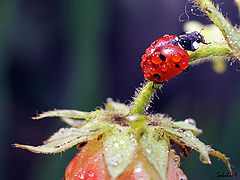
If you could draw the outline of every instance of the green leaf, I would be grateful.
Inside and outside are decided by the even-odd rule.
[[[167,141],[163,139],[158,140],[151,134],[144,133],[140,139],[140,141],[141,145],[144,150],[145,154],[150,162],[154,167],[156,169],[162,180],[166,180],[166,176],[168,163],[168,151],[169,149]]]
[[[76,110],[53,110],[55,111],[51,111],[45,112],[41,114],[36,117],[32,118],[35,119],[40,119],[48,117],[65,117],[69,118],[84,119],[89,119],[91,117],[89,112],[84,112]]]
[[[110,174],[113,179],[115,179],[124,172],[125,168],[132,162],[132,160],[137,144],[136,140],[122,127],[117,128],[119,129],[114,129],[111,136],[106,136],[106,138],[104,142],[103,141],[104,151],[104,156],[107,167]]]
[[[61,129],[44,142],[45,143],[44,145],[36,146],[24,145],[18,144],[14,144],[15,147],[26,149],[35,153],[40,153],[49,154],[58,153],[66,150],[72,147],[73,146],[83,142],[97,138],[100,134],[104,133],[109,127],[107,126],[103,123],[99,123],[96,121],[92,122],[90,122],[86,124],[80,128],[63,128]]]

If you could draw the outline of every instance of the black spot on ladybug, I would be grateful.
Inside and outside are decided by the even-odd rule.
[[[166,59],[166,58],[163,54],[159,54],[161,55],[159,56],[162,61],[165,61]]]
[[[176,64],[175,67],[178,68],[180,67],[179,64]]]
[[[153,77],[158,80],[161,78],[159,74],[154,74]]]

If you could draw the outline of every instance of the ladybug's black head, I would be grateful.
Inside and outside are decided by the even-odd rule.
[[[179,43],[182,47],[182,48],[186,50],[193,51],[197,50],[199,46],[199,43],[207,44],[209,44],[205,42],[204,38],[201,34],[196,31],[189,33],[185,33],[178,36],[179,38]]]

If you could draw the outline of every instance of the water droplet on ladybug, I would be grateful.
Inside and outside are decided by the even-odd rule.
[[[158,54],[155,54],[153,55],[151,61],[152,59],[152,63],[157,64],[161,64],[162,62],[162,60],[160,59]]]
[[[145,53],[142,57],[142,60],[147,60],[147,55]]]
[[[182,61],[181,66],[184,70],[185,69],[188,67],[188,63],[184,61]]]
[[[161,70],[164,72],[167,72],[168,68],[166,63],[161,66]]]
[[[174,62],[180,62],[181,60],[181,55],[178,53],[174,53],[171,57]]]
[[[166,34],[162,37],[168,39],[171,37],[167,34]]]
[[[150,65],[153,63],[149,60],[147,60],[146,63]]]

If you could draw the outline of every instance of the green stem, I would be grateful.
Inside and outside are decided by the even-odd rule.
[[[209,17],[218,27],[222,33],[229,47],[235,56],[236,57],[239,59],[240,59],[240,35],[236,30],[224,17],[215,7],[210,0],[195,0],[200,6],[202,9]]]
[[[212,56],[223,57],[234,57],[234,55],[229,49],[227,45],[206,45],[208,46],[204,46],[200,47],[197,51],[192,52],[188,52],[190,57],[190,65],[194,65],[198,64],[202,61],[208,59]]]
[[[160,85],[161,84],[153,84],[153,82],[149,81],[141,90],[139,94],[137,96],[134,102],[134,104],[129,114],[129,115],[138,114],[143,114],[150,101],[152,97],[155,93],[158,87],[159,89]]]

